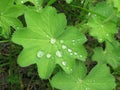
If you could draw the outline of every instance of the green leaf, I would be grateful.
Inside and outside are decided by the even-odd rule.
[[[120,11],[120,0],[113,0],[114,6],[114,7],[118,8],[118,11]]]
[[[17,19],[17,17],[23,14],[24,8],[23,6],[19,5],[14,5],[14,4],[13,0],[4,0],[6,1],[2,0],[1,3],[2,4],[4,5],[0,6],[0,10],[1,8],[0,13],[0,24],[2,28],[2,33],[1,33],[3,37],[8,38],[9,38],[10,32],[10,26],[11,26],[16,29],[18,27],[22,27],[22,23]]]
[[[98,39],[99,42],[102,42],[108,40],[108,41],[112,41],[114,38],[114,34],[117,33],[118,29],[117,31],[117,27],[116,25],[117,19],[113,17],[116,17],[115,14],[116,13],[113,8],[113,7],[110,6],[104,2],[100,3],[99,3],[94,7],[92,7],[89,9],[93,11],[98,14],[94,15],[96,14],[91,14],[91,17],[89,19],[87,24],[90,28],[90,35]]]
[[[110,4],[112,2],[114,6],[115,7],[119,10],[117,11],[120,11],[120,0],[107,0]]]
[[[85,35],[81,34],[75,27],[69,26],[71,27],[66,27],[67,22],[64,14],[57,14],[56,10],[52,7],[47,7],[43,9],[42,9],[40,13],[33,11],[28,11],[25,13],[25,17],[27,25],[27,28],[23,28],[19,30],[16,31],[13,36],[12,41],[23,46],[24,48],[21,54],[19,55],[18,62],[21,66],[28,66],[32,64],[36,63],[38,67],[38,71],[41,78],[48,78],[51,74],[56,65],[57,64],[61,66],[63,70],[67,73],[71,73],[72,72],[72,68],[74,65],[75,60],[76,58],[84,61],[86,58],[86,51],[83,45],[85,43],[86,39]]]
[[[44,0],[16,0],[15,2],[18,4],[23,4],[27,2],[31,2],[32,3],[36,6],[41,6],[41,5],[43,1]]]
[[[97,65],[90,71],[88,75],[86,75],[87,71],[85,65],[82,63],[77,63],[75,66],[74,70],[73,68],[73,73],[69,74],[69,75],[64,72],[63,71],[59,72],[54,76],[53,77],[51,81],[51,84],[52,86],[61,90],[113,90],[115,87],[115,80],[114,78],[110,73],[109,69],[105,64],[101,65]]]
[[[5,9],[12,5],[13,1],[14,0],[1,0],[0,7],[0,12],[4,11]],[[6,6],[7,6],[7,7],[6,8]]]
[[[73,0],[66,0],[66,1],[69,5]]]
[[[99,47],[95,48],[93,57],[91,58],[94,60],[98,62],[99,63],[103,63],[111,65],[113,68],[117,68],[120,64],[120,51],[119,53],[120,48],[120,44],[118,42],[114,41],[113,43],[107,42],[106,43],[106,47],[104,51],[103,49]]]

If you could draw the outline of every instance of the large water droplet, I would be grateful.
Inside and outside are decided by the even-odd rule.
[[[62,65],[65,66],[66,66],[66,62],[64,61],[62,61]]]
[[[38,50],[37,57],[40,58],[44,55],[44,52],[40,50],[39,52]]]
[[[56,51],[56,56],[61,57],[62,57],[62,55],[61,51],[57,50],[59,51]]]
[[[67,47],[68,46],[62,45],[62,49],[66,49]]]
[[[56,42],[56,39],[52,38],[51,37],[50,43],[53,44]]]
[[[52,57],[50,56],[52,55],[48,53],[46,56],[48,58]]]

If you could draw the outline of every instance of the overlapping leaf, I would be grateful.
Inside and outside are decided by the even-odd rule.
[[[98,39],[99,42],[102,42],[107,40],[112,41],[114,38],[114,34],[117,33],[117,29],[116,25],[117,19],[115,15],[116,11],[115,12],[112,6],[110,6],[104,2],[100,2],[102,3],[98,3],[95,7],[91,7],[90,10],[95,12],[97,14],[91,14],[91,16],[89,20],[88,21],[88,25],[91,29],[90,30],[90,35],[93,36]]]
[[[110,73],[109,68],[104,64],[95,66],[90,72],[87,76],[86,74],[87,72],[86,68],[83,63],[78,63],[77,65],[76,63],[74,70],[73,70],[74,72],[70,74],[69,75],[61,71],[62,72],[58,72],[55,76],[54,75],[51,81],[51,84],[52,86],[61,90],[113,90],[114,87],[115,89],[115,82],[114,78]]]
[[[12,41],[23,46],[24,48],[18,58],[18,63],[22,66],[27,66],[36,63],[38,68],[38,72],[41,78],[48,78],[51,74],[56,64],[60,65],[66,73],[68,73],[72,72],[72,68],[74,64],[75,60],[75,58],[77,58],[84,61],[86,57],[86,52],[84,46],[83,48],[83,44],[86,40],[85,35],[81,34],[80,33],[77,29],[71,26],[70,27],[66,27],[66,19],[64,14],[57,14],[55,9],[52,7],[47,7],[43,9],[42,9],[40,13],[33,11],[27,11],[25,14],[26,24],[27,22],[27,28],[23,28],[19,30],[16,31],[13,36]]]
[[[10,26],[14,27],[12,28],[21,27],[22,26],[21,22],[17,19],[18,16],[22,14],[24,9],[23,8],[22,6],[18,5],[14,5],[14,0],[1,0],[0,3],[0,25],[2,28],[2,32],[0,34],[6,38],[8,38],[10,33]]]
[[[120,64],[120,53],[119,49],[120,51],[120,46],[118,42],[114,41],[113,43],[106,42],[106,47],[104,51],[103,49],[99,47],[100,48],[95,48],[93,57],[91,58],[94,60],[98,62],[99,63],[103,63],[111,65],[113,68],[117,68]]]

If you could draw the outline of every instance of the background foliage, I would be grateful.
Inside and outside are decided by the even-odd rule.
[[[120,23],[120,9],[119,0],[58,0],[1,0],[0,5],[0,90],[25,90],[57,90],[56,88],[64,90],[118,90],[120,89],[120,43],[119,21]],[[30,67],[24,67],[28,65]],[[23,68],[19,67],[22,66]]]

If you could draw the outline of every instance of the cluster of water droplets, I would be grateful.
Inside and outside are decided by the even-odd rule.
[[[63,50],[67,51],[70,55],[74,55],[77,56],[82,57],[82,55],[78,55],[78,53],[70,48],[66,47],[68,46],[64,44],[64,40],[60,40],[60,42],[62,50]],[[80,42],[80,39],[76,40],[71,40],[72,45],[75,45],[77,43],[75,42]]]
[[[52,55],[49,53],[45,54],[45,52],[41,50],[37,52],[37,57],[40,58],[41,58],[46,55],[46,58],[49,58],[47,59],[51,58]]]

